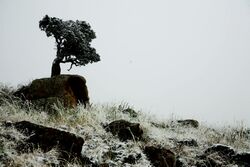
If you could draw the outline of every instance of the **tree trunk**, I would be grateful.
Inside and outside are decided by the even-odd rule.
[[[51,73],[51,77],[55,76],[60,75],[61,71],[60,64],[60,60],[57,58],[53,61]]]

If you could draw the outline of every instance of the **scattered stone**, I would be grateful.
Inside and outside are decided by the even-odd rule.
[[[196,120],[191,119],[187,119],[185,120],[178,120],[177,123],[178,123],[182,126],[189,127],[198,128],[199,126],[199,122]]]
[[[226,158],[227,157],[220,156],[222,155],[216,152],[209,154],[205,154],[201,156],[198,156],[196,157],[201,159],[196,160],[196,166],[201,166],[201,167],[203,166],[208,167],[213,166],[217,167],[218,166],[226,166],[230,164],[231,164],[231,163],[230,159]]]
[[[130,108],[128,108],[122,111],[122,112],[130,115],[130,117],[136,118],[138,115],[138,113],[134,110]]]
[[[198,147],[198,144],[196,140],[192,139],[189,139],[185,140],[176,142],[181,145],[192,147]]]
[[[86,106],[89,102],[88,92],[86,84],[86,81],[84,77],[77,75],[59,75],[54,77],[48,78],[37,79],[31,82],[31,84],[27,86],[24,86],[14,93],[15,96],[19,97],[24,100],[28,100],[37,105],[44,107],[50,106],[56,103],[56,104],[61,103],[66,107],[74,107],[76,106],[78,102],[82,103]]]
[[[143,130],[141,128],[139,123],[131,123],[127,121],[123,120],[118,120],[110,123],[109,125],[103,127],[107,130],[106,131],[110,132],[114,135],[118,135],[118,136],[121,141],[132,140],[139,140],[141,139],[143,134]]]
[[[216,152],[217,153],[221,155],[222,156],[231,157],[236,154],[235,153],[234,149],[228,146],[220,144],[216,144],[212,146],[205,150],[205,154],[211,154]]]
[[[157,128],[169,128],[169,125],[165,124],[166,123],[161,123],[151,122],[151,125]]]
[[[175,167],[176,165],[176,159],[175,154],[171,151],[167,149],[163,148],[159,148],[152,146],[146,146],[144,150],[144,152],[148,158],[151,162],[153,166],[158,167]]]
[[[39,125],[26,121],[20,121],[22,122],[17,122],[12,124],[12,126],[22,133],[27,136],[30,136],[22,143],[18,144],[17,149],[20,152],[31,152],[35,149],[40,148],[42,151],[47,152],[56,147],[57,148],[59,149],[61,154],[61,158],[68,160],[78,158],[84,159],[81,156],[82,144],[83,146],[84,141],[82,138],[75,135],[71,133],[52,128]]]
[[[235,154],[235,150],[232,148],[228,146],[220,144],[216,144],[206,149],[204,153],[205,159],[203,160],[206,160],[207,164],[211,164],[215,166],[218,166],[227,165],[231,163],[232,158]]]
[[[201,162],[207,165],[208,166],[226,166],[232,164],[237,164],[237,165],[246,167],[250,167],[250,153],[238,153],[232,148],[228,146],[220,144],[217,144],[210,147],[205,151],[203,155],[199,157],[201,160],[200,162],[199,160],[199,165],[195,164],[198,166],[201,166]]]

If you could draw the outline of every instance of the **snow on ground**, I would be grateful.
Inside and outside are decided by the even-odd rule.
[[[123,110],[130,107],[123,104],[119,105],[113,104],[96,104],[87,109],[80,105],[74,109],[67,109],[55,106],[55,114],[50,114],[41,109],[37,110],[30,103],[22,107],[19,100],[14,100],[4,95],[2,90],[0,96],[0,158],[4,156],[8,158],[4,159],[11,162],[12,166],[50,166],[58,164],[57,156],[58,152],[54,149],[46,153],[37,150],[31,154],[18,154],[14,148],[15,142],[7,140],[6,136],[13,138],[16,141],[21,141],[26,137],[14,129],[5,129],[2,125],[5,121],[9,121],[13,122],[25,120],[71,132],[83,138],[85,142],[82,150],[82,154],[88,157],[93,163],[106,163],[112,166],[152,166],[142,151],[145,145],[158,145],[170,149],[187,162],[190,163],[195,160],[196,156],[202,154],[206,148],[215,144],[221,144],[228,145],[240,152],[250,152],[250,143],[249,128],[244,126],[234,127],[227,127],[211,128],[202,124],[197,128],[179,126],[174,119],[164,120],[157,120],[150,115],[147,115],[140,111],[136,111],[139,115],[133,118],[130,113],[124,113]],[[115,120],[123,119],[131,122],[140,123],[140,126],[143,128],[145,141],[131,141],[123,142],[119,141],[118,137],[106,132],[103,126]],[[198,143],[198,147],[178,146],[178,141],[188,140],[193,139]],[[123,164],[124,159],[130,155],[141,157],[134,164]],[[75,163],[68,163],[68,166],[78,166],[77,162]]]

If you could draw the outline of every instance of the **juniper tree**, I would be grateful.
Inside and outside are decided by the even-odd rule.
[[[90,25],[84,21],[80,21],[78,20],[74,21],[70,20],[64,21],[58,18],[54,17],[50,17],[47,15],[39,22],[39,26],[41,30],[45,31],[48,37],[52,36],[55,38],[57,51],[56,53],[56,57],[53,62],[52,67],[51,77],[53,76],[60,75],[60,63],[71,63],[69,70],[71,69],[73,65],[78,66],[85,66],[86,64],[100,61],[100,56],[97,54],[95,48],[91,47],[90,43],[92,39],[96,38],[95,32],[92,30]]]

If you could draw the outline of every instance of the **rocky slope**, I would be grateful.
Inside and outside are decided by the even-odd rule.
[[[139,111],[134,110],[126,104],[116,105],[109,104],[103,105],[99,104],[93,105],[86,109],[81,105],[71,109],[67,109],[62,106],[55,105],[53,112],[44,110],[27,102],[23,102],[17,99],[12,96],[12,91],[8,88],[1,86],[0,93],[0,166],[90,166],[145,166],[168,166],[187,167],[191,166],[204,167],[216,166],[241,167],[245,167],[250,166],[250,132],[249,128],[242,125],[235,127],[208,127],[194,120],[177,120],[171,119],[160,121],[151,116]]]

